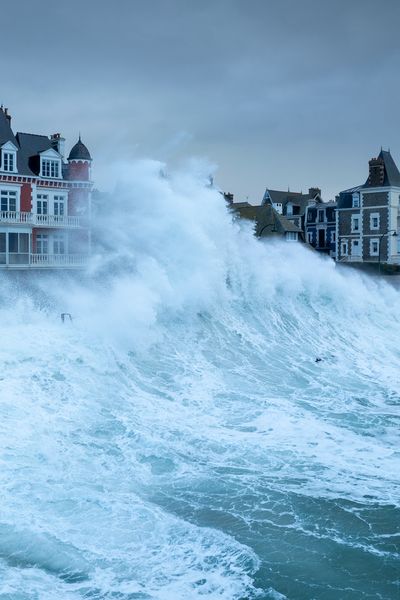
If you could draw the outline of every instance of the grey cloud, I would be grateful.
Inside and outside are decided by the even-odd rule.
[[[71,0],[67,3],[39,3],[17,0],[9,4],[1,38],[3,47],[10,50],[0,55],[1,80],[0,100],[11,108],[17,129],[47,133],[61,129],[72,144],[80,129],[98,164],[97,178],[101,186],[105,183],[107,161],[113,148],[129,159],[143,155],[180,161],[185,155],[200,154],[219,164],[218,184],[256,202],[262,195],[265,186],[299,189],[319,183],[329,196],[364,179],[367,159],[379,150],[380,145],[389,146],[400,163],[400,145],[398,141],[400,84],[397,79],[400,54],[398,28],[400,9],[399,1],[340,0],[118,0],[112,4],[105,0]],[[177,143],[183,131],[186,139]]]

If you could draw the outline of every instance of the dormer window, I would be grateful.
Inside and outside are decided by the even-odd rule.
[[[1,151],[1,159],[0,170],[5,172],[12,173],[17,173],[17,157],[16,152],[17,150],[14,144],[10,142],[8,142],[2,146]]]
[[[15,168],[15,154],[10,152],[4,152],[3,161],[3,170],[5,171],[14,172]]]
[[[42,177],[59,178],[60,176],[60,160],[54,160],[42,158],[42,162],[41,175]]]

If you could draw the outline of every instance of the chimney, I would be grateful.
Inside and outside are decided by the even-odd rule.
[[[372,158],[369,162],[369,172],[368,185],[373,186],[379,186],[383,185],[384,181],[385,174],[385,170],[383,158],[379,157],[380,158]]]
[[[8,114],[8,108],[4,108],[4,113],[10,125],[11,121],[11,115]]]
[[[233,204],[234,197],[233,193],[227,192],[223,192],[223,194],[225,201],[229,204]]]
[[[313,187],[309,188],[309,194],[312,199],[316,197],[316,195],[320,195],[321,197],[321,189],[317,187]]]
[[[61,137],[61,133],[55,133],[50,136],[51,144],[52,148],[56,150],[61,156],[64,160],[65,146],[65,138]]]

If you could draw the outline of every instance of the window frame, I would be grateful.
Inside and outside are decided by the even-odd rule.
[[[0,171],[7,173],[18,173],[17,164],[17,149],[12,142],[6,142],[0,149],[1,158]],[[6,166],[6,156],[11,157],[12,159],[12,168],[10,168],[9,163],[9,157],[7,160],[7,169]]]
[[[375,213],[370,213],[370,230],[373,231],[379,231],[380,229],[380,213],[378,212],[373,212]],[[373,226],[373,220],[376,219],[377,219],[377,227]]]
[[[352,195],[352,207],[355,208],[360,208],[360,195],[358,192],[354,192]]]
[[[371,257],[374,256],[379,256],[380,244],[380,239],[378,238],[370,238],[370,242],[369,247],[370,253],[369,253]],[[376,242],[377,248],[376,252],[373,252],[373,244],[375,244]]]
[[[61,160],[57,158],[41,157],[40,177],[52,179],[61,179]]]
[[[360,233],[361,229],[360,224],[360,220],[361,218],[360,213],[356,213],[351,215],[351,233]],[[355,226],[355,221],[357,221],[357,229]]]

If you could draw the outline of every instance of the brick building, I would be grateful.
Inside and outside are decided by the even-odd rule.
[[[65,141],[59,133],[49,136],[18,132],[14,135],[11,126],[11,118],[6,108],[0,107],[0,269],[53,268],[78,268],[84,266],[90,253],[91,179],[91,155],[80,138],[70,151],[68,158],[64,158]]]

